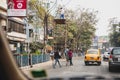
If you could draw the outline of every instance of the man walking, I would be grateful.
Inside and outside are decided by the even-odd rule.
[[[54,52],[53,49],[50,53],[50,56],[52,61],[52,65],[54,68]]]
[[[59,67],[61,67],[60,61],[58,60],[62,57],[60,56],[58,51],[55,51],[54,55],[55,63],[53,67],[54,68],[55,68],[57,63],[59,64]]]
[[[69,50],[67,47],[65,50],[65,54],[66,62],[66,66],[68,66],[69,58],[68,54]]]

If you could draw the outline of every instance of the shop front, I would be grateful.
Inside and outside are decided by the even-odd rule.
[[[20,35],[18,38],[17,35],[15,36],[12,35],[11,37],[9,33],[7,37],[8,38],[9,44],[10,47],[12,52],[14,53],[12,54],[21,54],[26,52],[26,45],[28,44],[25,43],[26,37],[25,39],[25,34],[24,36],[23,34],[24,38],[22,37],[21,39]]]

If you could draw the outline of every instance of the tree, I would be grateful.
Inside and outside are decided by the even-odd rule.
[[[41,5],[44,4],[42,0],[30,0],[29,3],[29,10],[36,11],[36,15],[43,21],[44,20],[45,12],[46,12],[44,7]]]
[[[97,13],[99,12],[95,11],[91,11],[88,9],[83,9],[85,10],[81,11],[80,18],[78,18],[76,23],[79,25],[77,25],[78,29],[76,36],[77,43],[77,47],[82,46],[84,47],[82,48],[86,48],[85,49],[90,47],[91,43],[92,43],[92,39],[95,34],[95,29],[96,31],[95,26],[98,20],[97,17]]]
[[[67,13],[66,18],[67,18],[69,22],[68,25],[69,25],[68,28],[69,26],[68,31],[68,42],[72,40],[70,39],[75,39],[75,40],[74,44],[77,45],[77,48],[83,46],[86,48],[87,48],[91,45],[92,41],[92,39],[95,34],[94,34],[96,29],[95,28],[96,23],[98,22],[97,15],[98,12],[96,11],[92,11],[88,9],[83,9],[82,11],[81,9],[81,14],[78,13],[71,10],[66,11]],[[76,16],[77,14],[77,18]]]
[[[30,43],[30,47],[31,53],[33,53],[37,51],[38,50],[43,49],[44,45],[42,43],[38,42],[32,42],[34,43]]]
[[[28,15],[28,17],[29,23],[33,25],[36,29],[37,31],[39,27],[40,28],[44,28],[44,51],[45,49],[46,43],[45,42],[47,41],[45,41],[47,37],[48,33],[48,25],[49,27],[48,23],[53,23],[51,22],[53,18],[53,16],[51,16],[48,12],[47,8],[46,8],[45,4],[48,4],[44,2],[46,1],[40,0],[30,0],[29,3],[29,11],[33,12],[32,15]],[[35,41],[32,43],[35,44],[37,46],[36,44],[37,34],[35,34]],[[49,43],[51,42],[50,40]]]
[[[91,43],[92,43],[92,39],[95,34],[95,26],[98,20],[97,19],[97,13],[99,12],[95,11],[91,11],[88,9],[83,9],[85,10],[81,11],[81,14],[78,13],[71,10],[66,9],[65,12],[65,17],[67,26],[68,24],[67,29],[67,43],[68,47],[70,47],[74,49],[74,48],[78,48],[77,49],[82,46],[83,48],[87,48],[90,47]],[[58,30],[59,30],[63,31],[60,33],[64,32],[65,27],[57,27],[57,30],[56,27],[54,31],[58,32]],[[62,35],[60,34],[55,34],[58,35]],[[77,14],[77,18],[76,16]],[[59,39],[58,41],[60,41]]]
[[[109,19],[109,24],[110,30],[109,28],[110,33],[109,34],[111,46],[119,47],[120,45],[120,36],[119,27],[119,23],[117,23],[118,21],[116,17]],[[118,27],[118,28],[117,29],[117,27]]]

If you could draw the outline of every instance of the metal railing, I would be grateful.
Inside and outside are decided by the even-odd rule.
[[[42,63],[50,60],[50,55],[49,54],[30,54],[29,56],[28,54],[14,54],[14,57],[17,64],[19,67],[31,66],[35,64],[43,63]],[[73,57],[81,56],[81,55],[79,55],[78,53],[73,53]],[[63,58],[65,58],[64,56]],[[65,55],[64,55],[65,56]]]
[[[49,54],[29,54],[31,55],[25,54],[14,54],[14,56],[15,60],[19,67],[29,66],[32,65],[40,63],[45,62],[50,60],[50,58]]]

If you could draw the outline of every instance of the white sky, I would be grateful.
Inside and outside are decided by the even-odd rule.
[[[66,5],[66,8],[72,9],[74,10],[79,7],[84,8],[88,8],[93,9],[98,11],[98,15],[97,15],[99,19],[99,21],[96,27],[97,27],[96,35],[100,36],[104,35],[108,35],[108,20],[109,18],[118,17],[120,20],[120,9],[119,11],[120,5],[120,0],[58,0],[59,4]]]

